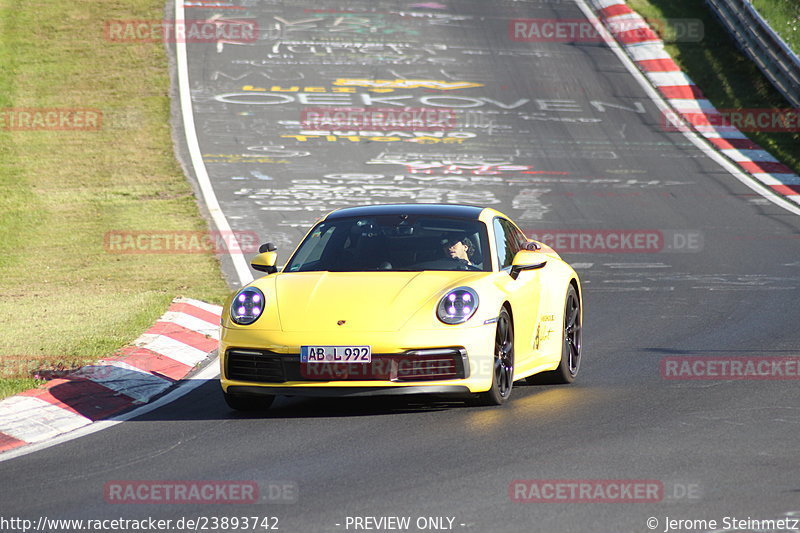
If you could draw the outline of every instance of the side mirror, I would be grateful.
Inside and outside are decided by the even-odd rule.
[[[253,269],[271,274],[277,272],[277,267],[275,266],[277,262],[277,254],[275,245],[271,243],[265,243],[259,249],[260,253],[251,260],[251,266]]]
[[[529,270],[533,270],[542,268],[546,265],[547,261],[542,261],[542,255],[536,251],[529,249],[521,249],[513,258],[511,269],[509,273],[512,278],[516,280],[522,271]]]

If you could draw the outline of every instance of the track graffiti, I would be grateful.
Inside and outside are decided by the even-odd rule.
[[[439,203],[474,203],[487,205],[501,203],[490,189],[454,190],[450,188],[441,188],[426,186],[401,186],[388,183],[384,184],[354,183],[335,185],[319,183],[314,180],[295,179],[290,181],[290,186],[286,188],[243,188],[234,192],[235,195],[248,198],[263,211],[289,212],[294,211],[312,211],[325,212],[336,207],[398,202]]]
[[[422,106],[462,109],[483,108],[509,111],[524,108],[532,108],[534,112],[569,113],[586,111],[582,104],[575,100],[551,99],[507,98],[503,99],[485,96],[428,95],[424,96],[408,95],[378,95],[367,92],[353,92],[351,87],[332,87],[329,92],[325,92],[325,87],[307,87],[293,86],[285,87],[273,86],[271,91],[245,84],[243,92],[233,92],[214,95],[212,99],[218,102],[229,104],[261,106],[279,106],[290,104],[349,107],[354,106],[395,106],[399,107]],[[604,113],[611,109],[619,110],[619,106],[611,106],[608,102],[592,101],[588,104],[595,108],[598,113]],[[547,115],[526,113],[517,115],[521,118],[528,120],[536,120]],[[575,120],[598,122],[597,118]],[[385,92],[394,90],[394,88],[374,89]],[[638,108],[634,108],[628,112],[639,113]]]
[[[409,142],[421,144],[434,144],[441,143],[448,144],[461,143],[465,140],[474,138],[477,134],[470,132],[455,132],[433,131],[424,132],[392,131],[344,131],[336,130],[330,131],[316,130],[301,131],[297,134],[281,134],[280,138],[293,139],[300,142],[307,142],[311,140],[330,142],[344,141],[355,142],[369,141],[374,142]]]
[[[289,20],[280,16],[272,16],[282,37],[299,32],[306,32],[330,34],[348,34],[378,36],[416,36],[420,34],[418,30],[398,17],[393,17],[382,14],[319,13],[315,16],[301,19]]]

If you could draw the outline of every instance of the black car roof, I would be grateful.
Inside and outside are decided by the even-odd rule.
[[[325,220],[354,217],[390,215],[414,215],[437,216],[472,219],[477,219],[484,208],[475,206],[465,205],[439,204],[392,204],[388,205],[374,205],[345,208],[334,211],[327,216]]]

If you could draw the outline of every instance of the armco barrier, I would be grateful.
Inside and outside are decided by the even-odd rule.
[[[705,0],[711,9],[736,40],[740,47],[758,66],[776,88],[793,107],[800,107],[800,59],[787,45],[753,7],[749,0]]]

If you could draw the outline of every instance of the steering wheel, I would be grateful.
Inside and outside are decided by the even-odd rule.
[[[482,270],[475,265],[468,263],[465,259],[455,258],[449,257],[451,258],[446,258],[450,261],[458,264],[457,270]]]

